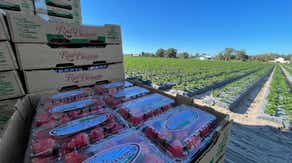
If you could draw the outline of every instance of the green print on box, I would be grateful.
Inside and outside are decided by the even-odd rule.
[[[0,92],[1,96],[10,95],[11,95],[15,93],[15,91],[14,87],[12,83],[8,81],[4,81],[0,80]]]
[[[19,5],[13,4],[1,4],[1,1],[0,3],[0,9],[3,9],[17,11],[21,11],[21,9]]]
[[[46,0],[46,4],[49,6],[51,6],[65,9],[72,10],[72,6],[67,4],[57,3],[54,2],[50,0]]]

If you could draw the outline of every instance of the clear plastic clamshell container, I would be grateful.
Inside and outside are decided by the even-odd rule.
[[[75,101],[71,103],[62,104],[54,106],[48,107],[40,105],[37,110],[37,112],[34,118],[33,125],[33,129],[37,130],[40,129],[44,129],[51,128],[74,119],[79,118],[103,111],[105,107],[105,103],[104,102],[101,98],[93,97],[89,97],[79,101]]]
[[[147,120],[164,112],[170,109],[175,102],[174,100],[165,96],[155,93],[156,94],[151,94],[140,98],[123,103],[118,112],[129,122],[133,125],[138,125]]]
[[[130,87],[134,86],[133,85],[133,84],[127,81],[120,81],[116,82],[113,82],[108,84],[104,84],[96,87],[95,89],[96,93],[101,94],[113,94],[117,92],[122,89]]]
[[[81,100],[89,96],[93,96],[95,94],[93,90],[94,89],[88,88],[83,88],[85,89],[81,89],[69,91],[57,93],[50,95],[43,99],[42,100],[44,104],[44,105],[53,106],[61,104],[71,103],[72,102]]]
[[[172,162],[168,157],[159,151],[159,149],[146,138],[145,138],[141,132],[131,129],[128,130],[128,131],[120,135],[117,135],[109,139],[99,143],[89,146],[88,148],[81,151],[77,154],[79,158],[82,158],[82,163],[101,163],[105,162],[110,163],[116,162],[121,163],[162,163],[167,163]],[[75,159],[67,155],[64,159],[68,162]]]
[[[120,104],[124,102],[138,98],[150,93],[150,91],[149,90],[136,86],[132,86],[134,87],[125,88],[120,90],[112,95],[108,96],[105,98],[105,102],[111,107],[116,107]]]
[[[93,143],[95,143],[107,137],[118,133],[123,130],[127,127],[122,121],[117,114],[109,110],[95,114],[94,114],[67,122],[60,125],[54,128],[32,132],[31,141],[31,155],[33,160],[40,160],[49,158],[50,159],[56,159],[60,156],[64,155],[73,151],[84,148]]]
[[[143,127],[143,131],[147,137],[154,141],[154,142],[164,150],[168,152],[175,159],[180,160],[190,159],[199,151],[210,141],[210,137],[212,137],[213,129],[216,118],[215,116],[209,113],[203,111],[197,108],[185,105],[181,105],[172,109],[158,117],[147,122],[145,124]]]

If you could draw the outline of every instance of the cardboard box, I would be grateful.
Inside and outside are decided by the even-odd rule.
[[[67,19],[71,20],[73,22],[78,23],[76,22],[81,23],[81,9],[79,8],[74,8],[69,10],[67,9],[60,8],[48,6],[44,7],[46,8],[36,8],[35,10],[36,14],[40,16],[46,20],[50,21],[50,22],[55,18],[61,18],[66,20]],[[47,18],[50,17],[50,19]]]
[[[28,17],[24,15],[14,14],[8,14],[8,22],[11,32],[12,41],[16,43],[47,43],[53,45],[78,45],[83,44],[96,45],[117,44],[121,44],[121,33],[120,26],[116,25],[92,26],[77,25],[69,24],[65,24],[49,23],[42,19],[38,16]]]
[[[50,6],[60,8],[68,9],[77,8],[81,8],[80,5],[80,0],[69,0],[71,1],[67,0],[35,0],[35,4],[36,2],[39,3],[44,3],[47,5],[45,6]]]
[[[24,14],[33,15],[34,13],[34,6],[32,0],[0,0],[0,9],[2,9],[6,11],[4,12],[11,13],[20,13]]]
[[[11,98],[21,97],[21,96],[25,95],[23,88],[18,75],[16,71],[8,71],[6,72],[0,72],[0,100],[3,100]]]
[[[59,17],[49,16],[47,14],[37,13],[38,16],[44,20],[50,23],[66,24],[78,24],[78,25],[82,24],[81,18],[72,19],[68,19]]]
[[[100,62],[113,63],[122,62],[123,58],[122,47],[119,45],[109,45],[104,48],[93,48],[95,47],[89,48],[52,48],[45,44],[15,44],[17,55],[21,69],[26,70],[40,69],[47,68],[54,68],[65,64],[69,64],[73,66],[89,65]]]
[[[108,67],[94,70],[84,70],[72,72],[63,72],[61,73],[57,71],[67,71],[62,69],[41,70],[29,71],[24,71],[25,80],[26,86],[28,93],[34,93],[51,90],[58,90],[64,87],[77,86],[83,86],[92,85],[97,82],[104,81],[119,81],[124,79],[124,71],[123,64],[119,63],[120,64],[115,64],[105,65]],[[71,68],[74,69],[76,68]]]
[[[6,23],[4,17],[5,12],[4,11],[0,9],[0,41],[3,41],[10,40],[10,38]]]
[[[19,69],[18,68],[17,61],[16,61],[14,53],[9,42],[6,41],[2,42],[0,40],[0,71],[13,70]]]
[[[0,101],[0,140],[1,142],[1,138],[3,134],[4,133],[8,123],[9,123],[9,120],[12,116],[16,110],[15,107],[14,107],[18,100],[19,99],[14,99],[10,100]]]
[[[214,138],[211,143],[207,148],[200,153],[199,152],[199,157],[195,158],[192,162],[193,163],[201,163],[222,162],[222,157],[224,157],[227,146],[229,139],[230,132],[233,121],[229,119],[229,115],[224,114],[217,111],[209,107],[196,104],[193,99],[179,95],[177,95],[175,99],[177,104],[184,104],[194,106],[210,113],[216,116],[217,120],[216,121],[216,125],[217,127],[215,128],[216,132]],[[144,85],[139,82],[134,82],[134,84],[144,88],[148,89],[152,92],[159,93],[171,98],[175,98],[168,94],[167,94],[160,90],[157,90],[151,87]]]
[[[36,110],[40,96],[35,94],[33,95],[29,95],[22,100],[16,104],[17,112],[14,113],[13,119],[10,123],[2,139],[3,139],[0,146],[0,162],[30,162],[29,151],[28,145],[31,122]],[[192,99],[189,99],[181,96],[173,97],[163,93],[164,95],[174,99],[179,104],[185,104],[194,106],[206,111],[210,112],[216,116],[218,120],[216,122],[217,126],[215,135],[213,140],[209,146],[204,150],[202,152],[198,158],[194,158],[193,162],[197,163],[216,162],[221,162],[225,152],[227,143],[229,136],[230,128],[233,122],[229,120],[229,116],[218,112],[212,109],[213,108],[199,106],[192,103]],[[160,91],[155,90],[151,89],[152,92],[156,92],[160,93]]]

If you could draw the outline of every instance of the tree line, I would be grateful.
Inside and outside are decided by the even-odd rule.
[[[288,60],[292,61],[292,54],[284,55],[273,53],[260,54],[252,56],[249,56],[244,49],[236,50],[238,49],[230,48],[226,48],[213,57],[213,59],[217,60],[228,61],[234,60],[247,61],[258,61],[267,62],[273,60],[278,57],[282,57]],[[178,52],[178,50],[174,48],[162,49],[164,48],[159,48],[155,53],[147,52],[143,52],[137,55],[139,56],[150,57],[173,58],[181,58],[185,59],[192,58],[197,58],[202,56],[206,56],[209,54],[203,53],[199,53],[193,54],[186,52]],[[126,54],[129,55],[134,56],[134,54]]]

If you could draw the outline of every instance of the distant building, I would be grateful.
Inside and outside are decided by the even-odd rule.
[[[270,62],[278,63],[287,64],[288,64],[291,62],[287,60],[284,59],[286,58],[280,57],[277,58]]]
[[[212,56],[207,55],[203,55],[198,58],[201,60],[211,60],[212,58]]]

